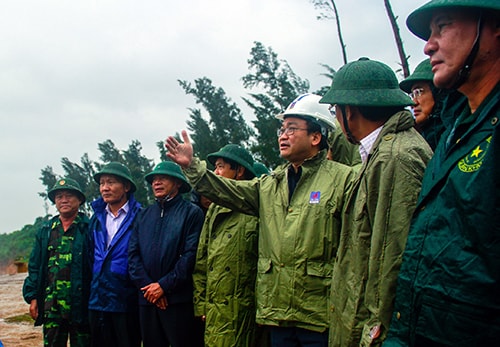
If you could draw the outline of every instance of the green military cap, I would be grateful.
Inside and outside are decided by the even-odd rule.
[[[118,162],[110,162],[103,167],[99,172],[94,175],[94,179],[99,185],[100,181],[100,178],[103,174],[114,175],[124,179],[131,184],[131,192],[134,192],[136,190],[136,186],[131,176],[131,172],[125,165]]]
[[[66,178],[59,179],[55,184],[48,192],[47,194],[52,203],[55,203],[55,196],[58,191],[64,190],[68,190],[73,192],[79,197],[81,201],[80,205],[84,203],[86,199],[84,194],[82,191],[78,182],[68,177],[64,177]]]
[[[185,193],[190,191],[191,187],[188,181],[182,171],[181,167],[177,164],[173,162],[169,161],[164,161],[156,165],[152,172],[145,175],[145,180],[150,184],[152,184],[155,175],[164,175],[176,178],[180,180],[182,184],[179,190],[180,193]]]
[[[406,23],[410,31],[420,38],[426,40],[430,37],[430,24],[433,14],[437,10],[453,8],[474,9],[495,10],[500,11],[500,0],[432,0],[412,12],[407,18]]]
[[[419,81],[424,81],[428,82],[433,83],[433,79],[434,75],[432,71],[432,67],[430,63],[430,59],[426,59],[420,63],[415,69],[413,73],[405,79],[399,83],[401,89],[406,92],[410,94],[412,85]]]
[[[214,166],[217,158],[221,158],[230,160],[242,166],[249,172],[254,176],[256,176],[253,166],[254,160],[250,153],[246,149],[241,146],[234,144],[228,144],[223,147],[218,151],[207,155],[207,160]]]
[[[335,75],[330,89],[320,101],[320,103],[359,106],[385,107],[398,106],[405,107],[413,104],[411,98],[400,89],[398,83],[395,73],[386,64],[366,58],[361,58],[358,60],[347,64],[340,68]]]

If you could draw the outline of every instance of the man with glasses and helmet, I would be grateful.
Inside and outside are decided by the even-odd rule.
[[[327,140],[328,132],[334,124],[327,106],[318,104],[320,96],[307,93],[296,98],[284,112],[276,117],[282,120],[282,126],[277,132],[280,155],[289,162],[278,167],[269,174],[249,181],[239,181],[223,178],[207,170],[205,162],[193,157],[193,149],[186,131],[182,132],[184,143],[180,143],[171,135],[166,141],[168,156],[182,166],[186,175],[195,189],[218,204],[241,212],[259,217],[259,250],[257,270],[256,297],[257,308],[256,322],[269,328],[272,346],[328,346],[328,298],[331,281],[333,261],[339,240],[341,210],[344,203],[344,192],[348,190],[354,173],[350,167],[326,159]]]

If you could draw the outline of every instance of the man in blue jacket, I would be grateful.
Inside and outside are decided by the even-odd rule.
[[[136,286],[140,290],[139,305],[140,323],[144,347],[168,346],[175,347],[195,347],[195,324],[193,302],[193,286],[192,277],[199,238],[204,219],[203,211],[197,206],[183,198],[182,194],[189,192],[191,188],[180,167],[172,162],[161,162],[145,178],[151,185],[155,197],[156,203],[148,207],[138,216],[129,244],[129,273]]]
[[[137,292],[128,274],[128,246],[134,220],[141,207],[134,197],[133,193],[136,188],[128,168],[119,162],[111,162],[103,167],[94,177],[99,186],[101,197],[92,202],[94,213],[90,225],[90,236],[92,240],[93,277],[92,279],[89,306],[92,340],[92,347],[139,347],[141,340],[140,335],[137,298]]]

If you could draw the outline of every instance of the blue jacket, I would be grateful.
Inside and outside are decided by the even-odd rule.
[[[92,206],[94,210],[94,214],[91,219],[90,224],[91,249],[91,255],[93,274],[92,278],[89,305],[89,309],[94,310],[110,312],[130,312],[137,308],[137,293],[133,284],[128,274],[128,247],[134,221],[141,208],[140,203],[136,201],[133,195],[131,194],[128,202],[129,206],[129,210],[108,248],[106,245],[107,241],[106,219],[107,213],[105,209],[107,204],[100,198],[92,202]]]
[[[204,215],[199,207],[183,199],[181,195],[177,195],[172,200],[153,204],[140,213],[137,219],[129,245],[129,273],[137,288],[141,288],[152,283],[158,282],[164,291],[169,304],[192,302],[193,298],[193,289],[192,276],[200,233],[204,220]],[[139,305],[150,305],[143,296],[139,294]]]

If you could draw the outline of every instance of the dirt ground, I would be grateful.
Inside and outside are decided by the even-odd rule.
[[[22,295],[22,285],[27,273],[20,273],[12,275],[0,275],[0,339],[5,347],[38,347],[43,346],[42,331],[42,327],[33,327],[33,320],[14,323],[10,323],[5,321],[25,314],[29,312],[29,307],[24,301]]]

